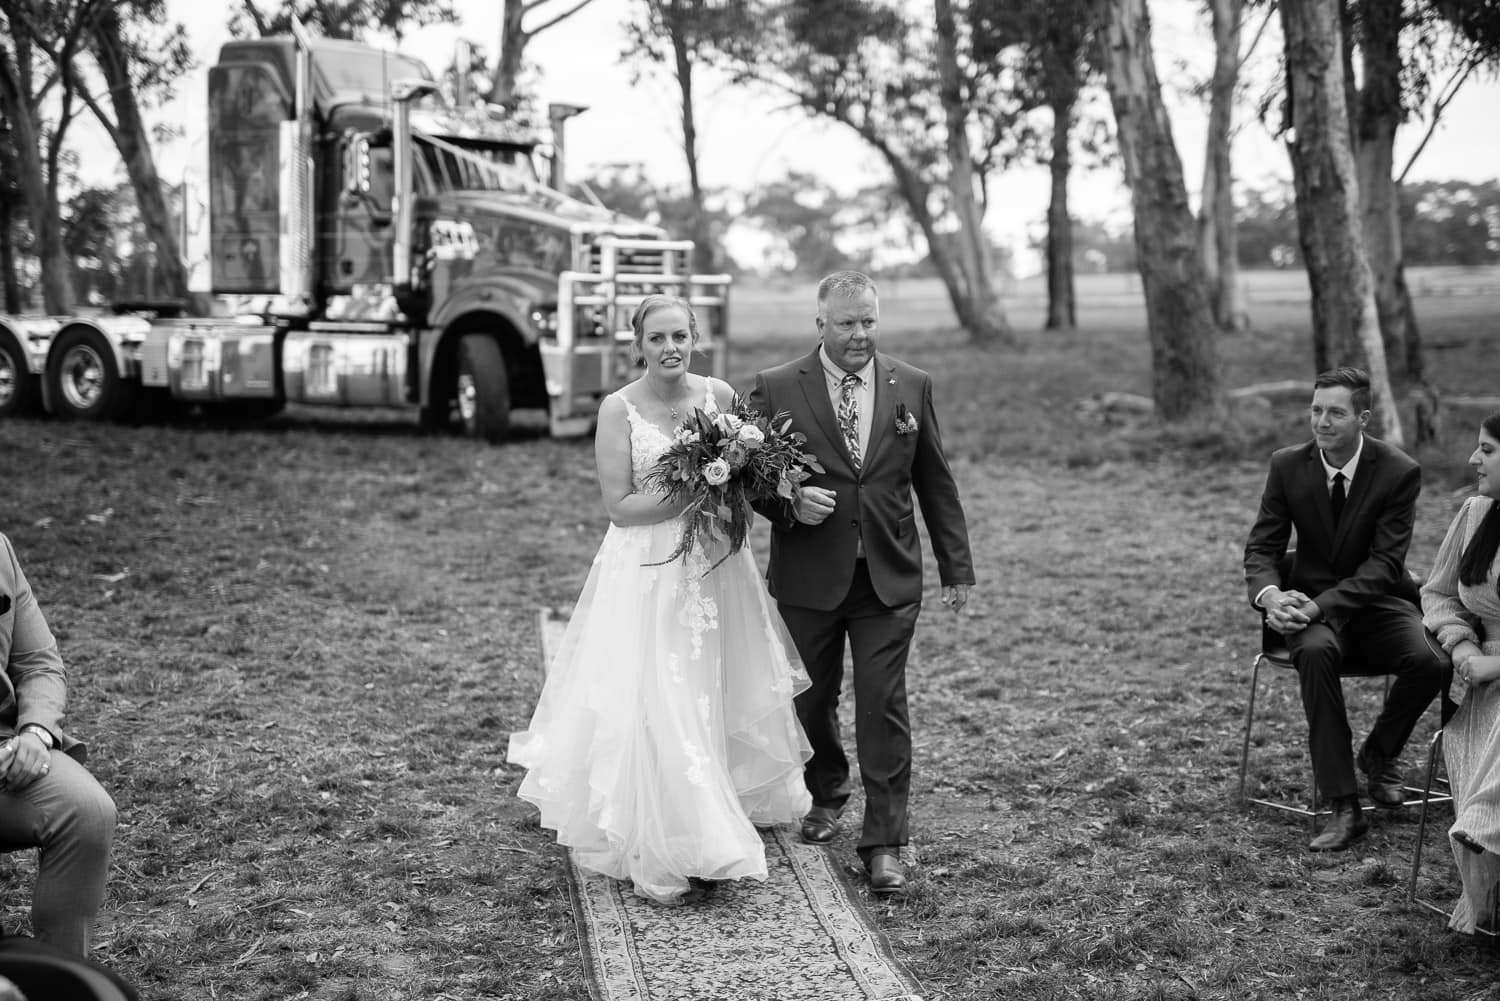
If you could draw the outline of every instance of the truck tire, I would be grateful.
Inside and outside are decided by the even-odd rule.
[[[136,387],[122,378],[111,346],[102,334],[86,327],[74,327],[59,334],[50,352],[45,373],[50,408],[55,415],[68,419],[104,421],[120,418],[127,414],[134,399]]]
[[[18,341],[8,331],[0,331],[0,418],[25,415],[36,411],[38,387],[36,378],[31,374],[25,353]]]
[[[466,334],[459,341],[457,359],[456,395],[459,414],[465,434],[470,437],[482,438],[492,444],[507,439],[510,423],[510,396],[507,369],[501,349],[494,338],[486,334]]]

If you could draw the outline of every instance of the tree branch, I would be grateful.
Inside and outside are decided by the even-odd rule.
[[[527,37],[533,37],[537,34],[550,28],[577,13],[582,9],[590,4],[594,0],[579,0],[573,7],[526,31]],[[534,0],[534,2],[526,5],[523,9],[530,10],[547,0]]]
[[[1433,136],[1446,108],[1456,96],[1462,85],[1483,60],[1477,49],[1472,49],[1463,64],[1455,70],[1449,80],[1440,91],[1425,133],[1396,179],[1396,185],[1401,185],[1417,160]]]

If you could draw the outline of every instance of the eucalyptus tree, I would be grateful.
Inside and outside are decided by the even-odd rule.
[[[1340,0],[1281,0],[1279,8],[1284,40],[1291,128],[1288,139],[1292,160],[1300,245],[1309,280],[1316,366],[1320,369],[1346,364],[1360,364],[1369,371],[1374,407],[1384,437],[1400,445],[1404,438],[1386,363],[1362,221],[1363,215],[1344,76],[1344,50]]]
[[[1090,73],[1089,56],[1097,30],[1095,7],[1089,0],[971,0],[970,19],[977,62],[994,65],[1008,46],[1018,49],[1016,84],[1024,109],[1047,109],[1051,127],[1040,137],[1021,118],[1016,136],[1019,145],[1047,163],[1050,177],[1050,193],[1046,221],[1045,259],[1048,300],[1046,329],[1071,329],[1076,326],[1073,221],[1069,206],[1069,183],[1074,161],[1075,129],[1084,124],[1078,120],[1078,106]],[[1045,144],[1045,154],[1036,149]]]
[[[175,82],[194,64],[183,26],[169,23],[164,0],[127,0],[117,3],[101,3],[86,21],[85,46],[99,74],[99,93],[75,64],[59,61],[59,67],[120,152],[146,238],[154,247],[158,281],[151,283],[167,297],[181,299],[187,296],[187,270],[154,155],[152,137],[144,116],[145,108],[171,99]]]
[[[967,13],[950,0],[934,0],[931,7],[875,0],[751,0],[742,6],[760,31],[718,40],[721,56],[737,81],[758,83],[788,97],[805,111],[848,127],[882,158],[923,237],[959,321],[977,343],[1012,343],[1013,335],[998,294],[991,254],[981,228],[989,196],[989,175],[995,166],[1004,135],[1021,111],[1013,86],[1013,72],[1005,65],[980,64],[969,31],[959,29]]]
[[[388,34],[399,41],[413,27],[452,22],[455,18],[451,0],[282,0],[279,6],[265,12],[252,0],[240,0],[240,5],[232,10],[228,26],[235,37],[264,37],[289,33],[294,18],[327,37],[350,40],[360,39],[371,33]]]
[[[1174,139],[1157,72],[1146,0],[1098,0],[1097,12],[1103,26],[1099,51],[1116,123],[1117,141],[1131,195],[1138,263],[1145,296],[1153,373],[1153,397],[1158,415],[1166,420],[1217,419],[1223,414],[1224,402],[1215,325],[1202,258],[1198,251],[1197,222],[1189,204],[1182,163]]]
[[[680,98],[680,128],[692,210],[690,233],[694,242],[694,269],[700,272],[712,272],[717,266],[716,239],[706,204],[699,159],[700,149],[696,97],[701,68],[713,58],[715,41],[754,29],[754,25],[744,18],[745,8],[717,0],[637,0],[638,16],[626,23],[628,43],[627,57],[666,68],[678,86]]]
[[[525,48],[535,36],[558,25],[590,4],[594,0],[502,0],[499,53],[488,97],[489,102],[513,109],[520,99],[518,83],[524,64]]]
[[[67,255],[63,242],[58,192],[65,137],[76,111],[71,81],[56,68],[74,59],[83,45],[83,21],[103,0],[79,3],[0,0],[0,111],[9,126],[11,165],[24,202],[39,268],[43,308],[53,314],[67,313],[72,304]]]

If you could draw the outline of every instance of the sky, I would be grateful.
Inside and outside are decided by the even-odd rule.
[[[622,26],[638,0],[595,0],[578,14],[532,39],[526,55],[538,67],[540,103],[565,102],[589,106],[568,125],[568,177],[578,178],[605,164],[637,163],[660,184],[686,188],[675,84],[663,75],[637,81],[630,66],[621,64],[626,35]],[[811,120],[774,99],[711,81],[699,101],[701,171],[705,185],[747,191],[797,170],[814,173],[844,193],[888,177],[878,157],[839,125]],[[1198,101],[1174,96],[1211,66],[1212,46],[1193,0],[1152,0],[1156,59],[1171,101],[1174,129],[1190,192],[1196,194],[1202,171],[1205,108]],[[1500,130],[1493,127],[1495,106],[1500,105],[1500,80],[1471,78],[1409,175],[1409,180],[1489,180],[1500,177]],[[184,23],[201,66],[180,86],[180,98],[156,117],[186,124],[186,137],[161,153],[163,174],[173,180],[204,156],[204,97],[207,68],[228,36],[226,7],[197,0],[165,0],[169,16]],[[1044,167],[1013,168],[990,179],[991,205],[986,224],[998,241],[1023,255],[1027,240],[1042,234],[1049,183]],[[405,38],[399,48],[439,69],[451,60],[460,36],[482,45],[492,58],[497,49],[500,0],[452,0],[461,24],[426,28]],[[1069,189],[1075,216],[1129,222],[1129,200],[1118,165],[1075,172]],[[1248,123],[1235,141],[1236,176],[1254,186],[1291,176],[1285,148],[1257,123]],[[1270,77],[1278,41],[1263,41],[1246,72]],[[1419,129],[1409,126],[1398,135],[1397,162],[1402,164],[1420,139]],[[571,5],[572,0],[549,0],[552,10]]]

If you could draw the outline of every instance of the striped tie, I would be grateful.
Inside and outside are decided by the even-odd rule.
[[[843,438],[856,470],[860,467],[862,459],[859,444],[859,404],[857,394],[858,389],[862,384],[861,378],[856,374],[851,373],[845,375],[840,384],[841,390],[837,418]]]

